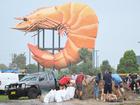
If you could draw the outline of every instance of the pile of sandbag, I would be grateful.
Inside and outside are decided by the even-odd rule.
[[[60,102],[72,99],[73,98],[74,98],[75,91],[75,87],[67,87],[66,89],[58,90],[52,90],[48,93],[45,95],[44,100],[45,103],[56,102]]]

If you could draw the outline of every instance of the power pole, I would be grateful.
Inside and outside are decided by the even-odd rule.
[[[99,55],[98,54],[99,50],[93,49],[92,54],[92,66],[93,68],[97,68],[99,64]]]

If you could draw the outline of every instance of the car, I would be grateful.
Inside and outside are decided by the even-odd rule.
[[[18,99],[20,97],[27,96],[31,99],[35,99],[36,98],[40,95],[41,95],[41,90],[47,90],[54,89],[56,86],[56,80],[54,75],[53,72],[37,72],[39,73],[35,73],[24,76],[18,83],[11,84],[6,86],[5,89],[9,99]]]

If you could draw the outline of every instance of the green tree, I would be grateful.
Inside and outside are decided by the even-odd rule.
[[[81,62],[77,64],[75,65],[77,66],[73,65],[72,70],[73,71],[77,73],[79,72],[83,72],[84,74],[93,75],[92,62],[92,53],[89,51],[87,50],[89,49],[83,48],[79,51],[80,54]]]
[[[35,64],[29,64],[26,66],[27,72],[28,73],[33,73],[38,72],[38,66]]]
[[[80,64],[77,66],[77,70],[75,71],[79,72],[83,72],[85,74],[89,75],[93,75],[94,73],[93,69],[92,68],[92,61],[88,61],[88,63],[86,60],[86,63],[84,62]]]
[[[87,50],[86,48],[83,48],[79,50],[81,60],[85,61],[83,62],[85,63],[89,61],[90,60],[91,62],[92,58],[92,53]]]
[[[93,71],[93,74],[96,75],[99,73],[102,73],[100,67],[97,68],[96,67]]]
[[[17,55],[18,54],[13,54],[12,58],[12,62],[10,63],[9,68],[14,69],[19,69],[17,68],[21,69],[25,69],[26,65],[26,59],[25,54],[21,54]]]
[[[140,66],[139,64],[138,71],[140,75]]]
[[[9,68],[4,64],[0,64],[0,69],[3,70],[5,70]]]
[[[109,63],[109,61],[108,60],[104,60],[101,65],[100,68],[102,73],[104,73],[106,70],[110,72],[114,72],[114,70]]]
[[[77,73],[77,65],[76,64],[72,64],[68,66],[68,68],[70,72],[70,74]]]
[[[122,73],[134,73],[139,71],[137,62],[136,57],[136,56],[133,50],[129,50],[125,52],[123,56],[120,60],[120,62],[117,67],[117,72]]]
[[[67,69],[63,69],[59,71],[58,72],[57,79],[59,79],[64,75],[69,75],[70,73],[71,72]]]

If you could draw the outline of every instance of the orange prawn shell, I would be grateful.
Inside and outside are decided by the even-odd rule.
[[[29,19],[29,23],[28,21],[26,22],[23,21],[22,23],[23,27],[25,25],[29,27],[29,28],[26,29],[26,31],[33,31],[37,29],[35,28],[42,28],[46,29],[51,28],[56,28],[59,26],[60,29],[57,30],[61,32],[61,28],[62,29],[67,33],[67,41],[65,46],[63,50],[58,53],[54,55],[50,53],[45,51],[41,51],[41,50],[34,46],[29,44],[28,46],[33,55],[33,58],[43,66],[48,68],[53,67],[54,67],[57,69],[65,68],[66,67],[70,64],[79,62],[80,60],[79,50],[82,48],[93,49],[95,48],[95,42],[97,34],[98,26],[98,19],[96,15],[94,10],[87,5],[82,3],[68,3],[63,5],[46,8],[39,9],[26,17]],[[17,25],[16,28],[20,27],[20,30],[24,29],[20,26],[21,23]],[[34,23],[35,26],[32,25],[31,29],[30,27],[31,23]]]

